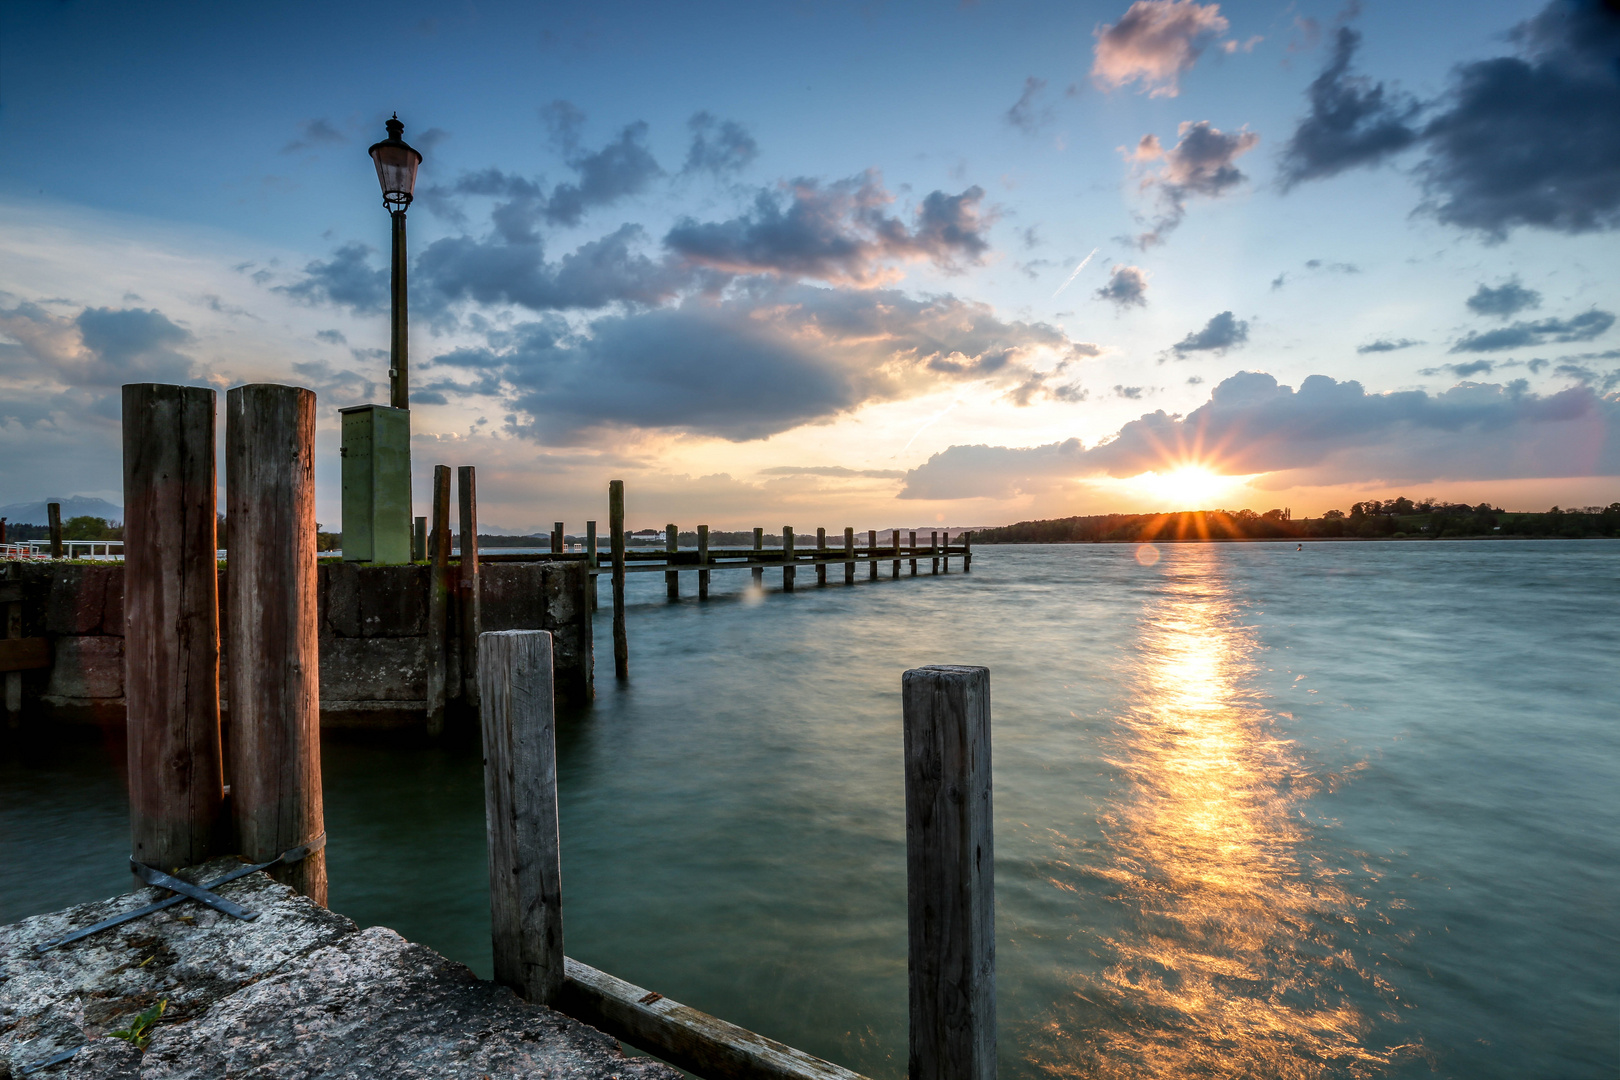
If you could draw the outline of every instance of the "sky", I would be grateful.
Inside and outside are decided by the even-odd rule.
[[[202,4],[24,3],[0,10],[0,504],[83,494],[121,503],[119,388],[124,382],[297,383],[318,393],[317,517],[339,528],[338,408],[387,400],[389,224],[367,149],[395,112],[424,159],[409,215],[413,475],[417,513],[426,513],[433,464],[477,466],[483,525],[524,531],[605,518],[607,481],[624,479],[631,527],[955,527],[1088,513],[1283,506],[1299,516],[1399,494],[1540,510],[1620,500],[1620,6],[1612,1],[979,3],[947,4]]]

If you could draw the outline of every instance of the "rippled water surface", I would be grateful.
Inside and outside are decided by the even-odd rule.
[[[1620,542],[1566,542],[1183,545],[1148,552],[1125,546],[981,548],[969,574],[865,583],[750,594],[745,572],[716,573],[716,599],[665,603],[660,575],[631,576],[632,681],[614,684],[606,609],[598,619],[598,703],[559,724],[566,948],[581,960],[880,1078],[902,1077],[905,1063],[904,845],[899,688],[903,669],[933,662],[984,664],[992,669],[1001,1070],[1005,1077],[1620,1077]],[[481,767],[474,747],[327,738],[325,759],[332,906],[364,922],[390,925],[488,973]],[[122,890],[126,826],[118,744],[81,741],[10,750],[0,766],[7,875],[0,898],[7,919]]]

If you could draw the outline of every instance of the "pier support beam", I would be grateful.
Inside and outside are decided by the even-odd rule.
[[[628,678],[628,651],[625,618],[625,531],[624,484],[622,480],[614,480],[609,483],[610,543],[612,566],[611,586],[613,610],[612,631],[616,679]]]
[[[918,575],[918,561],[916,557],[917,541],[917,531],[912,529],[909,533],[909,544],[911,551],[910,568],[910,576],[914,577]]]
[[[845,556],[846,560],[845,565],[845,585],[853,585],[855,581],[855,573],[856,567],[855,556],[854,531],[852,527],[846,527],[844,531]]]
[[[481,628],[481,605],[478,552],[475,466],[461,466],[458,470],[459,532],[460,557],[458,582],[460,626],[461,666],[464,698],[473,709],[479,708],[477,655]]]
[[[597,523],[594,519],[586,522],[586,549],[588,570],[593,571],[600,567],[598,548]],[[595,612],[598,608],[597,574],[588,572],[588,602],[590,611]]]
[[[698,562],[700,568],[698,572],[698,596],[700,600],[708,599],[710,580],[710,572],[708,568],[709,526],[705,525],[698,525]]]
[[[891,569],[891,580],[898,580],[901,575],[901,530],[896,528],[892,530],[894,554]]]
[[[818,560],[816,568],[817,582],[817,587],[825,587],[827,582],[827,568],[825,560],[827,552],[826,533],[826,528],[817,528],[817,556]]]
[[[877,555],[877,530],[868,530],[869,580],[876,582],[879,578],[879,565]]]
[[[971,566],[971,533],[963,533],[961,538],[963,546],[963,572],[966,573],[970,572]]]
[[[494,978],[533,1003],[551,1006],[563,984],[564,965],[557,799],[552,635],[546,630],[491,632],[480,636],[479,677],[485,773],[486,824],[488,840]]]
[[[127,384],[122,395],[125,523],[125,679],[132,858],[167,872],[202,862],[222,849],[219,833],[223,793],[218,687],[218,601],[217,592],[215,392],[211,389],[155,384]]]
[[[989,673],[984,667],[932,666],[904,672],[903,689],[909,963],[909,1080],[993,1080],[997,1076],[993,848]]]
[[[789,526],[783,526],[783,557],[782,586],[784,592],[794,592],[796,571],[794,549],[794,530]]]
[[[437,736],[443,733],[450,665],[450,623],[453,591],[450,565],[451,535],[450,527],[451,467],[437,464],[434,469],[432,504],[432,522],[428,540],[429,584],[427,636],[427,734]]]
[[[931,531],[931,574],[936,575],[939,573],[939,535],[937,530]]]
[[[763,553],[763,530],[761,526],[753,529],[754,551],[758,553]],[[756,587],[763,588],[763,569],[760,565],[752,568],[752,580]]]
[[[673,601],[679,599],[679,578],[678,571],[671,569],[665,573],[667,599]],[[674,524],[667,524],[666,529],[666,552],[671,555],[678,551],[678,527]]]
[[[941,572],[948,575],[949,571],[949,551],[950,539],[948,528],[942,531],[942,545],[940,549],[941,563]]]
[[[267,862],[290,848],[310,843],[325,833],[319,734],[319,667],[315,539],[314,450],[316,395],[305,388],[255,383],[231,389],[227,395],[226,448],[227,520],[230,524],[228,580],[231,810],[239,853],[255,863]],[[271,876],[324,906],[327,898],[325,850],[317,850],[295,863],[272,868]],[[425,519],[417,518],[419,536],[425,534]]]
[[[562,554],[565,549],[565,526],[563,522],[555,522],[550,537],[550,546],[553,553]]]

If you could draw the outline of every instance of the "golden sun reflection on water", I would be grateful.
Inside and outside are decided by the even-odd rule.
[[[1278,734],[1253,682],[1260,646],[1253,632],[1241,625],[1233,598],[1214,564],[1181,563],[1169,569],[1145,612],[1129,670],[1131,707],[1118,717],[1106,760],[1123,783],[1102,816],[1104,844],[1083,866],[1092,891],[1108,895],[1115,920],[1099,929],[1105,958],[1100,976],[1080,979],[1068,1007],[1059,1009],[1038,1040],[1032,1060],[1051,1075],[1095,1077],[1241,1076],[1303,1078],[1376,1074],[1389,1057],[1363,1046],[1368,1020],[1351,999],[1376,1000],[1379,990],[1331,932],[1354,922],[1359,902],[1334,882],[1344,872],[1312,859],[1310,824],[1298,812],[1317,785],[1296,746]]]

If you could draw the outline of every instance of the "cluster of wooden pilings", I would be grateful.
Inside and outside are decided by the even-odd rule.
[[[226,394],[226,487],[231,533],[228,567],[231,727],[222,741],[217,677],[220,634],[215,553],[215,391],[201,388],[138,383],[124,388],[128,741],[132,860],[169,872],[233,851],[258,864],[295,849],[310,856],[270,872],[321,904],[327,898],[320,756],[313,467],[315,396],[310,390],[266,384],[237,387]],[[537,1004],[548,1005],[709,1080],[861,1080],[854,1073],[576,962],[563,953],[552,640],[547,630],[482,633],[470,667],[476,674],[483,744],[495,978]],[[991,1080],[996,1074],[993,852],[989,680],[987,668],[918,668],[903,675],[911,1080]],[[436,579],[435,602],[447,606],[476,570],[476,510],[471,468],[462,470],[463,561],[456,580],[449,576],[449,469],[436,469],[432,560],[447,571]],[[615,591],[623,594],[623,528],[614,528]],[[783,571],[796,569],[788,546]]]

